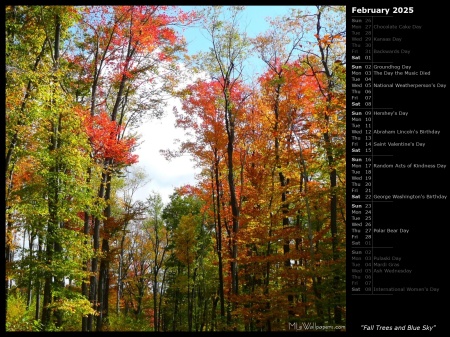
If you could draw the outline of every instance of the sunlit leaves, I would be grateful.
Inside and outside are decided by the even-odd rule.
[[[9,153],[7,163],[7,246],[16,254],[21,238],[24,244],[20,263],[7,265],[7,275],[22,285],[33,286],[47,273],[54,300],[49,307],[69,317],[97,314],[97,293],[89,301],[78,287],[83,283],[109,284],[110,296],[114,291],[118,311],[135,317],[146,316],[147,326],[157,330],[158,320],[165,320],[163,329],[228,329],[265,330],[281,328],[290,315],[296,319],[320,319],[320,305],[328,309],[332,293],[341,294],[344,286],[334,289],[332,275],[345,276],[343,268],[344,220],[339,219],[338,258],[334,258],[330,203],[333,192],[338,195],[339,212],[345,216],[345,34],[341,12],[320,5],[315,12],[291,11],[289,16],[271,19],[268,31],[251,40],[240,29],[242,6],[211,7],[203,13],[203,23],[212,43],[210,52],[187,57],[204,75],[179,91],[177,85],[184,79],[177,62],[186,45],[183,37],[173,27],[190,24],[197,16],[169,6],[141,6],[125,5],[80,7],[6,6],[6,146]],[[149,196],[147,203],[134,200],[134,193],[145,176],[140,174],[125,184],[121,176],[138,158],[133,152],[138,140],[130,131],[139,126],[145,116],[160,116],[166,97],[176,91],[182,106],[175,112],[177,124],[188,136],[175,153],[167,151],[168,157],[190,153],[201,171],[197,176],[197,184],[178,188],[165,207],[157,194]],[[265,65],[261,75],[246,85],[244,63],[250,42]],[[62,25],[59,59],[54,51],[58,16]],[[330,174],[335,168],[340,176],[338,186],[330,186]],[[231,324],[227,326],[226,312],[218,316],[222,302],[230,309]],[[111,246],[95,253],[91,243],[102,242]],[[108,279],[100,278],[94,263],[103,265]],[[57,284],[68,277],[71,284],[65,288]],[[238,292],[232,289],[233,281],[238,282]],[[315,25],[320,17],[324,25]],[[233,262],[239,267],[232,273]]]
[[[129,165],[137,162],[138,156],[132,153],[133,147],[135,144],[135,138],[124,138],[120,139],[121,131],[122,127],[115,122],[110,120],[109,116],[105,113],[100,114],[92,117],[88,116],[85,121],[87,134],[90,140],[92,147],[92,155],[97,160],[110,159],[119,164],[125,164]]]

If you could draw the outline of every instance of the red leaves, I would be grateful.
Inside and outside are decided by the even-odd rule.
[[[117,164],[123,164],[128,165],[138,162],[138,156],[131,153],[136,142],[136,138],[126,138],[122,137],[121,132],[123,128],[114,121],[111,121],[106,113],[103,112],[95,116],[90,116],[86,118],[85,123],[86,130],[92,146],[93,156],[96,160],[111,159]]]
[[[177,193],[181,196],[191,195],[193,196],[198,195],[201,193],[201,189],[198,187],[188,184],[186,184],[175,189]]]

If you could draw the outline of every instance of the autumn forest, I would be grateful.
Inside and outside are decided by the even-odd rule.
[[[286,15],[271,17],[266,28],[256,35],[247,35],[242,6],[215,6],[190,8],[168,6],[35,6],[5,6],[5,291],[6,331],[289,331],[299,324],[311,322],[345,332],[346,318],[346,175],[346,111],[345,6],[314,6],[288,9]],[[145,121],[156,121],[164,114],[173,114],[177,123],[171,128],[183,131],[186,137],[159,152],[168,161],[190,154],[198,171],[195,183],[176,187],[166,203],[156,190],[141,201],[135,195],[152,177],[138,165],[137,147],[145,148],[137,128]],[[194,26],[210,43],[205,50],[191,53],[184,32]],[[249,64],[262,64],[257,74]],[[174,99],[181,103],[176,107],[169,105]]]

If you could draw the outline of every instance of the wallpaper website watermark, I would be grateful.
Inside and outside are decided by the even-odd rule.
[[[318,324],[314,322],[295,322],[291,323],[288,323],[288,330],[293,331],[345,331],[347,327],[340,325],[331,325],[327,324],[327,325]]]

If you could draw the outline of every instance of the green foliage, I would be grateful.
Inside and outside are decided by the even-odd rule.
[[[178,227],[180,220],[183,215],[193,214],[194,215],[200,213],[201,201],[191,196],[183,196],[178,192],[174,192],[170,197],[170,201],[168,205],[164,208],[162,216],[170,230],[173,230]]]
[[[79,318],[82,316],[93,315],[97,314],[90,304],[89,300],[84,297],[77,291],[65,287],[59,290],[55,290],[53,293],[54,296],[58,298],[58,300],[52,303],[50,306],[52,308],[63,311],[65,316],[75,316]]]
[[[77,282],[81,282],[82,279],[88,276],[87,272],[83,271],[83,262],[93,256],[93,252],[89,245],[85,243],[86,239],[88,242],[88,237],[82,233],[73,230],[62,228],[56,229],[55,237],[61,241],[62,252],[55,252],[54,259],[52,262],[52,266],[54,273],[60,277],[67,277]]]
[[[50,325],[46,327],[46,331],[79,331],[81,327],[80,318],[89,314],[96,314],[92,308],[88,300],[81,296],[81,293],[65,288],[54,292],[53,295],[57,296],[61,299],[51,304],[50,308],[61,310],[62,314],[63,323],[61,327],[57,327],[53,321]],[[43,327],[40,321],[35,321],[35,303],[34,298],[28,309],[26,305],[26,295],[16,289],[15,291],[11,291],[7,299],[6,331],[23,331],[33,332],[42,331]]]
[[[129,315],[122,313],[119,314],[115,313],[111,313],[109,317],[109,325],[107,331],[125,332],[128,331],[153,331],[153,327],[151,325],[150,319],[147,317],[135,318],[135,315]]]
[[[26,296],[19,291],[14,292],[10,293],[7,299],[6,332],[20,331],[24,332],[39,331],[40,329],[39,322],[34,320],[34,312],[31,308],[27,310],[26,301]]]
[[[337,221],[339,242],[335,243],[328,224],[331,213],[329,203],[330,190],[345,200],[345,177],[335,186],[329,186],[330,167],[345,173],[345,67],[341,64],[345,50],[343,17],[327,7],[318,8],[333,35],[314,26],[316,16],[293,12],[289,19],[275,18],[268,33],[251,41],[241,29],[243,6],[211,6],[205,10],[203,25],[214,45],[209,52],[194,55],[190,62],[200,71],[209,73],[221,90],[213,98],[200,89],[198,97],[183,110],[211,108],[213,119],[203,128],[196,124],[207,111],[194,118],[196,130],[209,145],[201,151],[188,142],[183,150],[193,149],[204,172],[215,174],[209,166],[217,167],[217,182],[205,175],[197,186],[177,189],[166,206],[156,191],[145,201],[134,201],[134,194],[148,180],[144,172],[136,171],[123,179],[124,167],[118,167],[105,155],[94,160],[93,137],[87,133],[87,116],[105,111],[105,120],[134,128],[148,110],[161,111],[163,101],[139,90],[156,76],[166,90],[181,78],[174,63],[168,65],[169,75],[158,73],[158,59],[146,59],[159,43],[149,30],[130,29],[126,23],[148,22],[140,7],[98,7],[87,9],[59,6],[6,6],[6,148],[9,152],[6,171],[7,251],[13,261],[7,260],[7,280],[13,280],[17,289],[11,289],[7,299],[6,331],[81,331],[81,318],[103,309],[108,321],[99,330],[112,331],[203,330],[248,330],[265,329],[274,317],[281,321],[288,317],[288,296],[295,295],[296,315],[316,319],[326,309],[345,305],[345,230],[343,221]],[[268,67],[251,91],[242,83],[250,42]],[[111,309],[114,300],[118,314],[106,310],[103,302],[98,308],[88,299],[90,286],[106,285]],[[160,61],[167,61],[181,49],[183,43],[167,43],[175,38],[163,29]],[[40,292],[42,321],[35,321],[35,304],[27,304],[27,287]],[[70,28],[80,13],[87,16],[79,23],[80,31],[90,24],[79,42],[72,38]],[[239,212],[235,212],[230,201],[231,189],[239,198]],[[332,94],[327,101],[317,92],[318,85]],[[104,148],[106,137],[100,132],[95,144]],[[239,278],[229,270],[232,261],[238,263]],[[226,130],[235,152],[226,152]],[[55,40],[59,27],[61,31],[58,59]],[[195,91],[191,88],[184,91],[183,99],[187,100]],[[84,212],[97,222],[84,224]],[[327,60],[319,58],[318,47],[326,51]],[[296,268],[283,268],[291,260],[297,260]],[[309,48],[309,57],[301,59],[302,48]],[[232,280],[236,280],[237,292],[230,291]],[[98,252],[93,249],[93,242],[103,246]],[[234,185],[226,181],[227,168]],[[332,143],[321,136],[326,132],[331,137]],[[333,163],[325,163],[330,154],[334,156]],[[202,99],[215,104],[200,106]],[[117,116],[108,115],[115,105]],[[234,241],[239,246],[233,259]],[[231,227],[234,219],[239,232]],[[295,238],[296,243],[283,250]],[[63,286],[68,277],[71,286]],[[97,282],[89,284],[91,275]],[[230,312],[231,324],[225,311]]]

